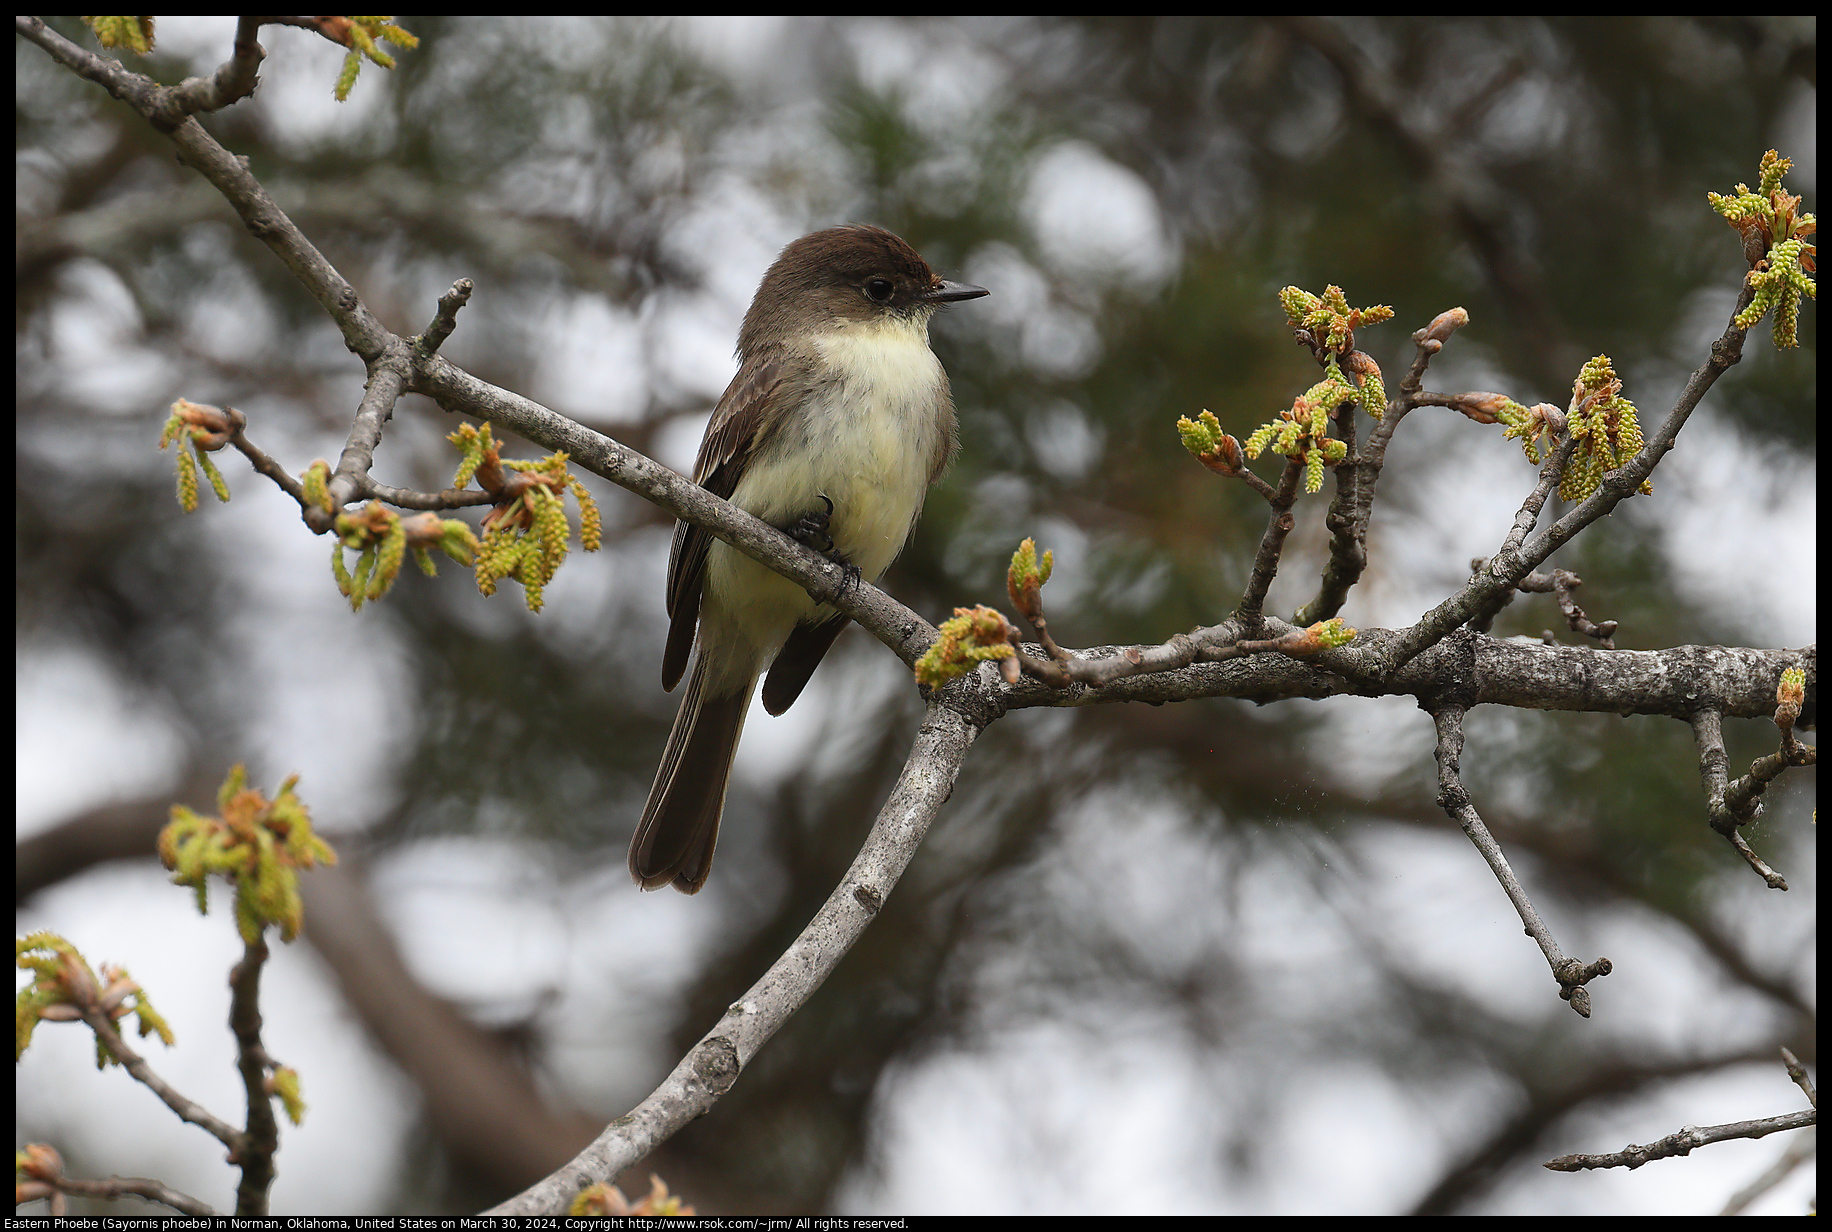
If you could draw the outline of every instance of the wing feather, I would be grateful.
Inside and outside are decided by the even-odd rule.
[[[766,421],[765,411],[772,399],[781,396],[785,378],[784,365],[775,356],[744,363],[723,395],[708,426],[694,467],[693,480],[721,499],[730,499],[757,445],[760,425]],[[684,674],[690,656],[701,602],[705,562],[714,538],[704,528],[677,521],[672,544],[664,600],[671,624],[662,662],[663,687],[671,691]]]

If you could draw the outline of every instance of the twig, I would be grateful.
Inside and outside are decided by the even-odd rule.
[[[1468,323],[1468,314],[1459,307],[1443,313],[1411,336],[1416,348],[1413,363],[1369,435],[1365,448],[1356,450],[1356,426],[1352,415],[1344,415],[1337,428],[1350,452],[1335,469],[1337,491],[1325,521],[1331,533],[1330,555],[1317,595],[1294,615],[1296,623],[1306,626],[1336,616],[1367,564],[1366,538],[1378,482],[1388,446],[1401,421],[1415,407],[1436,396],[1421,393],[1422,381],[1430,362],[1457,329]]]
[[[99,1007],[82,1009],[82,1017],[112,1057],[120,1062],[130,1075],[154,1092],[181,1120],[198,1125],[228,1147],[232,1155],[241,1148],[242,1132],[212,1115],[201,1106],[181,1094],[162,1079],[138,1053],[125,1042],[109,1015]]]
[[[426,331],[414,341],[416,356],[429,357],[435,353],[456,328],[456,314],[466,305],[474,289],[474,282],[468,278],[459,278],[439,300],[436,314]]]
[[[490,493],[477,490],[451,489],[430,493],[394,487],[377,482],[368,474],[359,472],[354,475],[354,489],[343,503],[369,498],[378,499],[400,508],[427,510],[451,509],[492,504],[497,498]],[[270,479],[296,501],[307,514],[307,522],[312,524],[314,511],[321,521],[326,518],[322,510],[307,499],[302,483],[289,473],[274,459],[246,436],[247,418],[234,407],[223,407],[233,426],[227,441],[247,458],[256,471]]]
[[[351,430],[329,482],[332,509],[340,508],[356,499],[367,484],[374,464],[374,455],[395,405],[408,386],[402,363],[393,362],[405,348],[403,341],[391,334],[383,354],[370,361],[364,397],[352,422]],[[307,508],[306,523],[319,531],[330,529],[334,515],[317,508]]]
[[[1781,744],[1778,752],[1758,758],[1752,764],[1749,773],[1727,786],[1725,793],[1725,806],[1735,817],[1754,816],[1760,809],[1759,801],[1769,783],[1790,766],[1816,765],[1816,746],[1805,745],[1795,734],[1795,726],[1800,717],[1806,694],[1805,680],[1790,685],[1784,672],[1782,685],[1778,687],[1774,720],[1781,733]],[[1804,673],[1811,676],[1817,656],[1809,653]]]
[[[1644,1146],[1632,1144],[1621,1151],[1603,1155],[1571,1154],[1548,1160],[1543,1166],[1551,1170],[1569,1172],[1591,1169],[1626,1167],[1632,1170],[1656,1159],[1686,1156],[1697,1147],[1735,1139],[1756,1139],[1775,1133],[1816,1124],[1816,1110],[1803,1110],[1775,1117],[1706,1127],[1687,1126],[1672,1134]]]
[[[366,476],[360,482],[360,496],[375,498],[402,509],[431,510],[453,509],[495,504],[500,498],[492,493],[475,489],[447,489],[435,493],[423,492],[381,484]]]
[[[48,1200],[53,1216],[62,1216],[62,1197],[67,1194],[108,1199],[120,1197],[145,1197],[149,1203],[158,1203],[189,1216],[215,1216],[216,1208],[167,1184],[144,1177],[102,1177],[97,1181],[80,1181],[75,1177],[58,1177],[53,1181],[19,1181],[15,1196],[23,1203]]]
[[[1482,618],[1471,621],[1471,627],[1485,633],[1492,627],[1494,615],[1511,600],[1514,592],[1556,594],[1561,610],[1573,632],[1595,639],[1603,649],[1615,649],[1613,634],[1620,627],[1617,621],[1592,622],[1575,599],[1575,589],[1583,584],[1578,575],[1562,569],[1556,569],[1548,573],[1534,571],[1523,578],[1503,596],[1501,604]],[[1474,558],[1470,563],[1472,573],[1480,573],[1488,564],[1487,558]]]
[[[1460,825],[1488,863],[1519,914],[1528,933],[1538,944],[1560,986],[1560,994],[1581,1017],[1590,1018],[1590,999],[1585,984],[1593,978],[1610,974],[1614,964],[1604,956],[1587,965],[1565,956],[1520,885],[1499,846],[1487,830],[1460,781],[1460,757],[1464,740],[1462,728],[1463,708],[1449,705],[1430,711],[1437,730],[1436,756],[1439,768],[1439,804]]]
[[[1755,819],[1761,812],[1760,800],[1750,799],[1743,814],[1733,811],[1727,800],[1727,757],[1722,734],[1721,712],[1712,706],[1697,710],[1690,720],[1699,754],[1700,775],[1705,789],[1708,820],[1712,828],[1723,836],[1764,880],[1770,888],[1786,891],[1788,887],[1785,879],[1764,862],[1749,846],[1739,832],[1739,826]]]
[[[203,1201],[149,1178],[112,1176],[91,1180],[61,1177],[54,1182],[39,1182],[55,1188],[57,1194],[112,1199],[132,1195],[156,1202],[191,1216],[216,1216],[219,1212]],[[39,1196],[33,1193],[27,1200]]]
[[[1303,460],[1289,459],[1276,491],[1268,498],[1272,513],[1257,552],[1247,588],[1235,610],[1236,618],[1248,628],[1255,628],[1261,623],[1266,595],[1276,575],[1283,544],[1295,524],[1291,511],[1305,468]]]
[[[1336,616],[1367,565],[1366,533],[1379,464],[1363,464],[1357,450],[1357,427],[1353,404],[1347,403],[1338,408],[1337,433],[1349,452],[1334,469],[1335,495],[1325,516],[1325,525],[1330,533],[1330,551],[1319,586],[1318,594],[1295,613],[1295,623],[1307,626]]]
[[[304,508],[309,507],[301,482],[290,474],[274,459],[253,443],[246,435],[247,416],[233,407],[223,407],[233,426],[227,441],[248,459],[255,470],[271,480]]]
[[[1817,1104],[1815,1086],[1805,1068],[1794,1054],[1784,1046],[1780,1051],[1785,1066],[1790,1077],[1802,1090],[1809,1102],[1810,1106],[1816,1110]]]

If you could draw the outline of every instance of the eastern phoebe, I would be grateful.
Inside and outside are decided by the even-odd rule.
[[[929,347],[928,324],[939,305],[988,295],[983,288],[943,280],[909,244],[878,226],[848,225],[809,234],[789,244],[766,273],[744,319],[736,351],[741,364],[708,424],[692,476],[699,485],[876,581],[900,551],[919,516],[928,486],[940,476],[958,447],[948,377]],[[671,621],[661,681],[669,691],[680,681],[697,636],[699,650],[652,789],[629,850],[629,871],[642,887],[698,892],[709,874],[733,757],[757,678],[768,668],[761,695],[767,712],[780,715],[793,703],[848,620],[792,582],[684,521],[675,527],[665,601]]]

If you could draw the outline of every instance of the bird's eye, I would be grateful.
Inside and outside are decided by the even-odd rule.
[[[894,287],[890,280],[880,277],[873,277],[865,282],[862,288],[866,296],[874,302],[880,304],[888,303],[894,294]]]

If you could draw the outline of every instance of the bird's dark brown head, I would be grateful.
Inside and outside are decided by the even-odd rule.
[[[888,230],[865,224],[849,224],[807,234],[789,244],[765,275],[741,329],[738,352],[745,355],[794,335],[881,319],[892,313],[922,327],[940,304],[986,295],[985,289],[942,279],[912,246]]]

